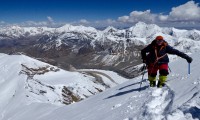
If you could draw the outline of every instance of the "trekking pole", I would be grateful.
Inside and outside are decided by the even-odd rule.
[[[171,72],[172,72],[169,66],[168,67],[168,68],[171,74]]]
[[[141,91],[141,87],[145,73],[146,67],[145,63],[143,66],[144,69],[142,74],[142,78],[140,82],[140,86],[139,91]]]
[[[190,74],[190,63],[188,63],[188,74]]]

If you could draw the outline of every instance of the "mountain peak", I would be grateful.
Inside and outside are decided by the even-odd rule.
[[[112,26],[108,26],[104,31],[105,32],[112,32],[112,31],[116,32],[118,30],[116,28]]]
[[[136,23],[135,26],[144,26],[148,25],[144,22],[139,21],[139,22]]]
[[[23,29],[21,27],[17,25],[14,25],[9,27],[12,29]]]
[[[56,29],[59,31],[63,31],[61,32],[67,31],[71,31],[84,32],[96,32],[97,30],[96,29],[92,27],[88,27],[81,25],[75,25],[77,26],[69,24],[65,24],[65,25],[59,28]]]
[[[133,31],[131,32],[135,35],[133,36],[141,37],[142,38],[151,36],[159,32],[162,32],[162,28],[161,28],[158,26],[154,24],[147,24],[143,22],[139,22],[135,24],[135,26],[129,28],[129,31]]]

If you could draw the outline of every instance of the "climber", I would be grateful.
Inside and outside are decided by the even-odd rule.
[[[141,50],[141,54],[143,62],[144,63],[147,65],[148,75],[148,79],[150,83],[150,87],[155,87],[156,85],[156,79],[158,69],[159,71],[159,78],[157,86],[158,88],[162,88],[164,86],[167,79],[167,75],[169,74],[168,69],[168,67],[169,59],[167,54],[174,54],[179,56],[187,60],[188,63],[191,63],[193,59],[184,53],[179,51],[176,49],[175,49],[169,45],[168,44],[164,39],[162,36],[157,36],[148,46]]]

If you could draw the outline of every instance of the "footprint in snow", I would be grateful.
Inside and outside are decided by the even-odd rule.
[[[200,81],[196,81],[192,83],[195,85],[200,84]]]
[[[158,88],[154,90],[153,90],[151,94],[152,95],[151,99],[147,102],[146,107],[144,114],[145,116],[149,116],[148,120],[160,120],[164,118],[166,116],[162,115],[164,114],[166,109],[168,109],[168,107],[172,104],[171,102],[173,98],[171,93],[169,89],[167,88]]]
[[[117,104],[115,105],[111,108],[112,110],[117,108],[121,106],[123,104]]]
[[[126,119],[122,119],[125,120],[132,120],[132,118],[124,118]]]

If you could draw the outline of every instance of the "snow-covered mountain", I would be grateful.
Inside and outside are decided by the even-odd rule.
[[[54,67],[51,65],[49,70],[55,70],[47,72],[43,75],[38,74],[34,76],[35,79],[27,78],[27,68],[22,66],[27,66],[31,70],[35,71],[38,67],[41,68],[48,65],[23,56],[13,56],[1,55],[1,76],[3,76],[0,83],[1,95],[1,120],[24,120],[28,119],[33,120],[67,120],[65,119],[74,120],[196,120],[200,119],[199,112],[200,114],[200,89],[199,62],[200,54],[196,53],[191,55],[194,60],[191,65],[191,74],[187,75],[187,62],[183,59],[179,59],[169,64],[172,71],[169,76],[167,83],[168,87],[160,88],[148,88],[148,81],[144,81],[140,89],[140,83],[142,76],[138,77],[114,87],[80,102],[65,106],[56,104],[58,101],[61,90],[58,88],[75,80],[80,80],[81,79],[87,81],[91,80],[92,78],[88,76],[84,76],[78,73],[70,73]],[[110,74],[111,77],[117,80],[118,78],[116,74],[105,72],[105,74]],[[17,70],[12,70],[14,66]],[[148,77],[145,74],[145,79]],[[44,84],[48,85],[45,88]],[[53,88],[49,87],[53,85]]]
[[[0,28],[0,40],[8,39],[16,39],[22,37],[39,36],[43,35],[44,36],[46,35],[50,37],[54,36],[56,38],[51,38],[51,40],[47,40],[45,41],[50,42],[54,41],[56,43],[61,42],[59,43],[62,43],[57,46],[58,47],[63,44],[66,44],[67,40],[75,39],[82,40],[86,40],[84,39],[91,40],[89,45],[94,45],[95,41],[102,42],[114,41],[115,42],[124,41],[125,43],[127,39],[129,39],[133,42],[137,42],[135,41],[138,40],[142,43],[139,44],[144,44],[148,43],[154,39],[156,35],[162,35],[164,36],[166,41],[172,42],[171,40],[177,40],[181,38],[190,39],[196,41],[200,41],[200,31],[196,30],[181,30],[174,28],[163,28],[158,26],[154,24],[148,24],[141,22],[139,22],[135,25],[127,29],[118,29],[111,26],[107,27],[105,30],[101,31],[96,29],[92,27],[79,26],[75,26],[68,24],[65,25],[59,28],[36,27],[28,27],[12,26]],[[53,46],[47,46],[51,48]],[[178,41],[173,41],[173,42],[177,42]],[[37,38],[36,41],[38,40]]]
[[[101,71],[87,71],[83,70],[79,71],[66,71],[54,66],[39,61],[31,58],[24,55],[12,55],[0,54],[0,67],[1,65],[0,74],[0,115],[1,113],[0,119],[8,120],[10,117],[12,120],[14,114],[19,114],[21,110],[25,110],[29,105],[33,107],[39,105],[44,104],[48,106],[54,106],[55,108],[63,106],[66,104],[70,104],[82,100],[105,90],[116,85],[126,81],[126,79],[119,77],[113,80],[108,75],[104,75]],[[115,75],[111,72],[107,74],[110,74]]]
[[[158,35],[162,35],[169,44],[182,51],[187,53],[199,51],[200,47],[200,31],[196,30],[181,30],[174,28],[163,28],[158,26],[154,24],[148,24],[140,22],[135,25],[129,28],[125,29],[118,29],[110,26],[103,30],[98,30],[92,27],[79,26],[75,26],[67,24],[63,26],[58,28],[36,27],[27,27],[13,26],[2,28],[0,28],[0,51],[9,54],[13,54],[17,52],[21,52],[26,55],[38,58],[53,65],[61,67],[64,69],[68,70],[69,66],[72,65],[77,68],[86,68],[107,69],[117,71],[128,77],[132,77],[136,74],[131,75],[130,71],[124,69],[132,65],[134,66],[141,63],[140,50],[145,46],[151,42]]]

